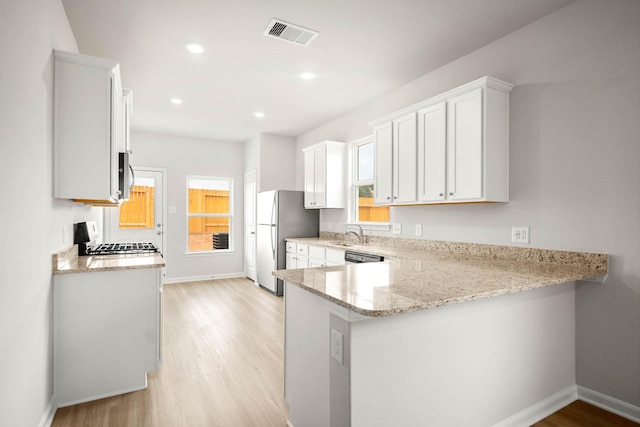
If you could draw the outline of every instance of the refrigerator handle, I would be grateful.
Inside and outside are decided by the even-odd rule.
[[[271,220],[271,224],[276,224],[276,219],[275,215],[276,211],[276,205],[277,193],[275,193],[274,196],[272,206]]]
[[[275,226],[271,226],[271,242],[272,254],[272,258],[274,259],[276,267],[277,267],[276,250],[276,232],[277,228]]]

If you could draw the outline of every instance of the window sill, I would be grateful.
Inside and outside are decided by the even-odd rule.
[[[186,257],[194,257],[209,256],[213,255],[216,256],[227,255],[231,255],[235,253],[235,250],[231,249],[226,250],[222,249],[218,249],[218,250],[207,251],[191,252],[188,251],[184,253],[185,258]]]
[[[357,223],[350,223],[356,225],[359,225],[363,230],[382,231],[390,231],[391,229],[391,223],[383,223],[363,222],[359,222]],[[349,225],[345,225],[347,229],[354,229],[358,227],[349,227]]]

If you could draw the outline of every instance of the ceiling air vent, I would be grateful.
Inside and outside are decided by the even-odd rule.
[[[266,36],[272,37],[291,42],[299,45],[306,46],[320,34],[315,31],[277,19],[272,19],[263,34]]]

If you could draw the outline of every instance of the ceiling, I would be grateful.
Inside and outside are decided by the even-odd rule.
[[[245,141],[259,133],[297,136],[383,95],[423,75],[565,6],[575,0],[183,0],[62,0],[81,53],[120,61],[123,86],[133,90],[134,102],[132,128],[152,132],[200,137],[221,141]],[[273,17],[317,31],[320,35],[306,47],[264,36],[263,32]],[[205,53],[198,55],[189,53],[183,45],[187,40],[204,43]],[[315,71],[316,79],[305,81],[297,76],[302,71]],[[184,99],[183,105],[173,105],[170,98]],[[263,118],[253,117],[257,110],[265,113]]]

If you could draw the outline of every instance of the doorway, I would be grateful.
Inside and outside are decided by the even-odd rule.
[[[130,193],[130,199],[119,207],[106,209],[105,221],[106,225],[106,241],[111,243],[126,242],[149,242],[155,244],[163,254],[166,245],[165,220],[165,209],[166,169],[134,167],[135,181]]]

